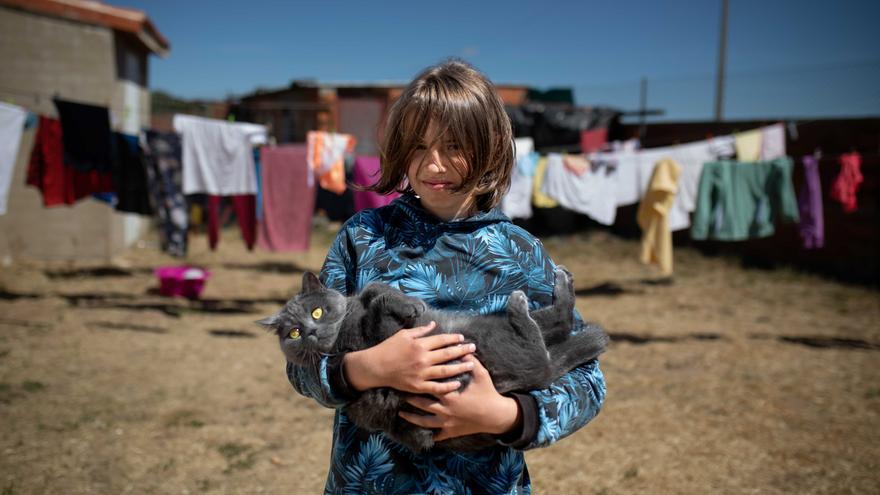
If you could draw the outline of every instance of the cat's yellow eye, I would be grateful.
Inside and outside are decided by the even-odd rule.
[[[318,307],[313,310],[311,314],[312,318],[316,320],[320,319],[323,315],[323,311],[322,308]]]
[[[295,340],[300,338],[300,332],[298,328],[293,328],[289,333],[288,337]]]

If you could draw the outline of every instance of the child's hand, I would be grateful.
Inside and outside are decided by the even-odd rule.
[[[486,433],[499,435],[511,431],[521,420],[518,406],[515,400],[501,395],[496,390],[488,372],[473,355],[467,355],[463,361],[474,364],[473,380],[463,392],[454,391],[444,394],[438,395],[437,400],[421,397],[409,397],[406,402],[432,415],[427,416],[400,411],[398,415],[407,421],[421,427],[441,430],[433,436],[435,442],[451,438],[478,433]]]
[[[427,336],[437,325],[434,321],[425,326],[401,330],[391,337],[373,347],[360,351],[348,353],[345,357],[344,370],[348,383],[357,390],[362,391],[370,388],[387,387],[412,393],[442,394],[458,389],[460,385],[459,381],[439,382],[434,380],[452,377],[472,370],[475,365],[471,362],[464,362],[456,364],[442,364],[454,359],[459,359],[474,352],[473,344],[460,344],[464,337],[459,334],[442,334]]]

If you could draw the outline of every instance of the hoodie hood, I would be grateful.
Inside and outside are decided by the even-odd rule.
[[[406,192],[390,204],[396,211],[410,221],[429,225],[439,230],[446,231],[469,231],[494,223],[510,221],[508,217],[497,207],[487,211],[480,211],[469,217],[447,221],[440,219],[428,211],[422,206],[419,198],[411,192]]]

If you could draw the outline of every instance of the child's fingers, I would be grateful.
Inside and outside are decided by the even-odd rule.
[[[398,415],[405,420],[413,424],[424,428],[435,429],[442,427],[442,420],[435,416],[431,415],[424,415],[403,411],[399,411]]]
[[[434,398],[431,398],[419,396],[411,396],[406,398],[406,402],[426,413],[434,415],[443,414],[447,413],[445,406],[440,402]]]
[[[428,351],[432,351],[450,346],[455,346],[455,344],[460,344],[464,338],[462,334],[439,334],[437,335],[432,335],[419,338],[418,342],[422,348]]]
[[[430,380],[434,380],[453,377],[470,371],[474,369],[474,364],[470,362],[464,362],[460,363],[431,366],[426,373],[425,379]]]
[[[423,326],[402,330],[408,333],[412,337],[417,338],[426,335],[432,331],[436,326],[436,322],[432,321],[427,324]]]
[[[439,382],[430,380],[423,382],[423,384],[417,392],[437,396],[444,395],[457,390],[461,387],[461,383],[459,381]]]
[[[472,353],[476,350],[475,344],[471,343],[470,344],[452,345],[434,350],[430,352],[429,363],[434,364],[445,363],[452,360],[461,358]]]
[[[462,358],[464,364],[469,364],[473,366],[473,371],[472,371],[474,378],[478,380],[485,376],[485,377],[489,377],[488,371],[482,364],[473,354],[469,354]]]

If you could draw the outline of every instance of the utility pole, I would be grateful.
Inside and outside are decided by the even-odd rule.
[[[727,36],[728,14],[728,0],[722,0],[720,36],[716,85],[715,106],[715,121],[720,122],[723,118],[724,88]]]
[[[641,142],[644,140],[646,132],[646,123],[645,125],[647,109],[647,78],[643,76],[641,80],[640,97],[640,107],[639,111],[640,115],[639,138]]]

